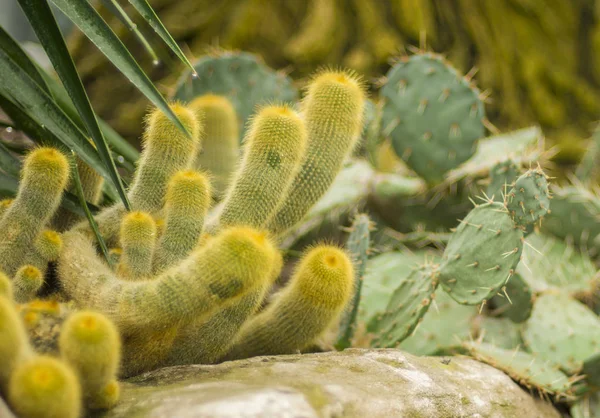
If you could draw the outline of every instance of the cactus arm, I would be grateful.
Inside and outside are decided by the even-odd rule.
[[[188,256],[197,245],[204,226],[205,220],[211,200],[211,187],[206,175],[191,170],[177,172],[171,180],[167,192],[164,213],[166,217],[164,231],[159,241],[154,262],[154,273],[161,272]]]
[[[140,211],[136,211],[128,214],[122,219],[120,236],[122,249],[122,254],[118,267],[118,271],[122,277],[132,280],[138,280],[151,277],[153,256],[156,243],[157,229],[155,221],[149,214]]]
[[[301,350],[316,340],[338,318],[352,294],[354,273],[352,263],[348,256],[338,248],[329,246],[317,246],[308,252],[302,259],[299,266],[290,283],[280,294],[276,301],[243,326],[231,351],[224,357],[228,360],[262,355],[289,354]]]
[[[25,161],[18,193],[15,199],[6,210],[0,221],[0,228],[3,232],[0,237],[0,266],[4,272],[10,275],[14,274],[24,262],[33,245],[36,238],[54,214],[59,205],[62,193],[68,180],[69,170],[69,165],[66,157],[57,150],[50,148],[38,148],[30,153]]]
[[[297,113],[287,106],[269,106],[262,109],[254,119],[246,139],[245,152],[240,166],[224,200],[224,205],[220,217],[221,226],[234,225],[246,225],[256,227],[262,227],[290,187],[300,163],[306,143],[306,133],[302,121]]]
[[[275,234],[279,236],[299,221],[327,190],[342,167],[343,162],[351,152],[360,136],[365,98],[363,88],[359,80],[351,74],[342,72],[323,72],[310,84],[307,95],[302,104],[308,135],[307,148],[299,170],[288,193],[279,203],[278,209],[267,223],[267,228]]]

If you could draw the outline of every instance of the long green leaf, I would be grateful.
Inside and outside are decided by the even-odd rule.
[[[110,181],[110,174],[96,151],[85,135],[63,111],[49,95],[14,62],[0,49],[0,93],[19,107],[21,111],[40,126],[53,133],[55,138],[70,150],[74,150],[87,163],[101,175]]]
[[[158,62],[158,58],[155,51],[150,44],[139,30],[136,25],[131,19],[120,5],[117,0],[103,0],[107,4],[107,8],[114,11],[114,13],[122,22],[126,26],[132,31],[142,46],[150,56],[153,62],[153,63]]]
[[[186,129],[154,85],[110,27],[87,1],[81,0],[74,1],[70,0],[52,0],[55,5],[74,23],[125,76],[183,132],[190,135]]]
[[[130,3],[162,39],[165,43],[182,62],[191,69],[192,74],[196,74],[196,71],[183,52],[172,37],[152,8],[146,0],[129,0]]]
[[[46,93],[51,94],[49,88],[41,74],[40,71],[15,40],[0,26],[0,48],[25,72],[43,88]]]
[[[139,158],[139,151],[132,146],[104,121],[100,118],[98,122],[105,138],[113,150],[118,154],[124,157],[129,163],[135,163]],[[43,71],[42,74],[44,78],[55,98],[57,103],[66,114],[81,128],[83,128],[83,123],[64,88],[59,82]]]
[[[0,106],[13,121],[19,129],[35,142],[45,145],[49,145],[61,149],[65,152],[70,152],[70,148],[50,131],[45,127],[43,127],[26,112],[8,98],[0,94]],[[112,201],[116,200],[118,196],[114,188],[110,182],[105,182],[105,192]],[[20,153],[24,151],[23,149],[11,147],[7,142],[6,147],[12,149]],[[79,156],[86,161],[84,154]]]
[[[99,231],[98,226],[89,208],[84,196],[84,193],[77,165],[77,156],[73,151],[70,160],[72,169],[70,170],[73,174],[73,179],[81,207],[83,208],[86,217],[94,233],[107,262],[111,265],[111,258],[110,260],[108,249],[104,240]]]
[[[125,207],[130,211],[130,204],[125,190],[107,144],[98,125],[95,115],[62,35],[53,13],[46,0],[19,0],[19,3],[53,65],[81,118],[87,131],[92,138],[100,156],[105,165]]]
[[[18,177],[21,169],[21,163],[19,159],[12,153],[10,151],[4,144],[0,143],[0,168],[8,174]]]

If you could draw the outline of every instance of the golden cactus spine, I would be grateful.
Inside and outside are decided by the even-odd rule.
[[[215,199],[220,200],[228,186],[230,178],[235,170],[239,156],[239,133],[237,117],[234,107],[226,97],[210,94],[198,97],[188,105],[195,113],[197,117],[204,124],[204,135],[201,147],[198,151],[193,166],[197,169],[209,172],[211,176],[212,192]]]
[[[283,233],[299,221],[327,190],[342,167],[343,162],[355,146],[362,128],[362,119],[365,96],[360,80],[351,73],[326,71],[316,76],[309,86],[307,95],[302,104],[303,112],[308,134],[307,148],[299,170],[292,182],[292,186],[286,196],[279,202],[279,206],[273,217],[267,222],[267,229],[278,235]]]
[[[62,328],[59,343],[60,351],[63,358],[73,369],[78,376],[82,384],[83,397],[87,406],[93,409],[106,409],[115,405],[118,400],[119,388],[116,381],[120,358],[121,344],[119,335],[115,327],[107,318],[100,314],[88,311],[80,311],[67,319]]]
[[[175,174],[169,183],[166,195],[164,212],[165,220],[164,231],[159,241],[154,262],[154,272],[161,272],[189,255],[197,245],[203,229],[205,220],[211,201],[211,185],[204,174],[191,170],[185,170]]]
[[[7,398],[11,407],[21,418],[45,418],[49,417],[78,418],[81,412],[81,392],[78,380],[73,371],[64,363],[54,358],[47,356],[35,356],[17,367],[12,374],[9,385]]]
[[[281,293],[273,303],[243,326],[231,351],[226,355],[226,359],[235,359],[263,355],[288,354],[301,350],[316,340],[338,318],[352,294],[354,275],[352,263],[346,253],[336,247],[321,245],[310,250],[303,257],[290,283]]]
[[[253,120],[247,136],[243,159],[225,198],[220,218],[221,226],[236,225],[246,225],[254,227],[262,227],[289,189],[299,166],[306,145],[306,132],[302,121],[297,113],[288,106],[269,106],[262,109]]]
[[[60,203],[62,193],[67,183],[69,174],[69,165],[66,157],[56,149],[43,147],[36,149],[29,154],[25,160],[18,192],[16,198],[5,211],[0,222],[0,228],[3,232],[0,237],[0,266],[5,273],[13,275],[26,259],[36,238],[53,215]]]
[[[154,252],[156,246],[157,230],[156,224],[153,218],[147,213],[139,211],[127,213],[121,223],[120,239],[121,241],[122,253],[118,267],[118,271],[122,277],[132,280],[138,280],[147,278],[151,275],[152,269],[152,263]]]

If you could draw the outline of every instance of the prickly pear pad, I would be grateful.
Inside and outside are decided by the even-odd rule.
[[[550,206],[550,199],[547,178],[541,168],[529,170],[518,178],[509,192],[506,197],[506,205],[515,223],[521,226],[532,224],[543,218],[548,211]]]
[[[440,183],[446,172],[457,167],[468,159],[475,153],[477,140],[483,137],[485,133],[484,123],[485,113],[479,90],[464,78],[439,55],[431,53],[423,53],[401,59],[386,75],[386,81],[381,90],[381,95],[384,102],[381,127],[384,135],[390,136],[395,151],[409,166],[429,183]]]
[[[368,332],[376,334],[371,346],[378,347],[395,347],[406,338],[411,335],[431,305],[432,298],[438,283],[436,265],[429,264],[418,267],[404,280],[394,292],[380,321],[371,321],[368,327]]]
[[[546,364],[545,361],[530,354],[520,351],[503,349],[487,343],[483,343],[469,342],[464,344],[465,348],[469,351],[470,355],[477,359],[503,371],[519,383],[528,388],[532,389],[536,389],[544,393],[560,397],[570,397],[571,384],[567,376],[560,371]]]
[[[583,362],[596,353],[600,352],[600,319],[591,310],[581,303],[562,293],[546,293],[536,299],[531,317],[524,326],[523,339],[529,351],[537,355],[546,361],[559,367],[570,374],[578,373],[583,368]]]
[[[509,319],[515,323],[521,323],[525,321],[530,317],[533,307],[533,291],[529,285],[520,274],[516,272],[510,279],[497,295],[493,297],[490,301],[494,309],[493,314]]]
[[[244,133],[246,121],[254,112],[257,105],[276,102],[293,102],[297,100],[298,94],[289,77],[283,73],[276,72],[265,65],[260,57],[250,53],[225,51],[215,55],[208,55],[201,58],[193,64],[198,76],[193,78],[191,71],[186,71],[177,83],[174,99],[188,102],[199,96],[210,93],[226,96],[234,106],[239,120],[240,133]]]
[[[460,224],[450,240],[444,252],[443,259],[440,269],[440,280],[442,287],[453,299],[462,304],[473,305],[478,304],[492,297],[505,285],[512,275],[520,259],[523,246],[523,232],[515,226],[505,207],[498,203],[488,203],[474,208]]]

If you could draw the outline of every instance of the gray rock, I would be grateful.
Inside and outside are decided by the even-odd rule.
[[[323,418],[327,417],[370,418],[384,417],[431,418],[469,417],[476,418],[505,418],[526,416],[530,418],[560,418],[558,412],[549,404],[532,397],[503,373],[489,366],[465,357],[418,357],[396,350],[370,350],[352,349],[339,353],[334,352],[317,354],[261,357],[209,366],[199,365],[170,367],[150,372],[128,380],[123,386],[122,400],[116,408],[102,415],[105,418],[254,418],[259,417],[280,418]]]

